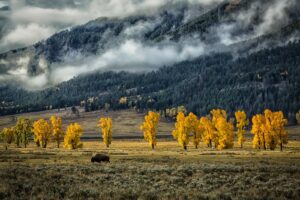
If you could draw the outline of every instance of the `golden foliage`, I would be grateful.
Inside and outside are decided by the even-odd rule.
[[[160,115],[161,114],[150,111],[149,110],[148,115],[145,116],[145,120],[143,124],[140,127],[141,130],[143,131],[145,140],[149,142],[149,143],[153,150],[156,145],[156,137],[157,129],[160,118]]]
[[[15,127],[15,141],[18,147],[21,143],[24,144],[25,149],[28,143],[29,143],[29,139],[32,134],[32,124],[31,120],[24,118],[19,118]]]
[[[215,129],[211,121],[208,117],[201,117],[200,120],[200,126],[201,126],[203,130],[203,134],[202,138],[204,143],[209,147],[212,148],[212,142],[216,142],[216,139],[217,137]]]
[[[192,134],[193,142],[195,148],[198,148],[198,146],[200,142],[202,135],[203,130],[202,126],[199,125],[199,121],[197,116],[191,112],[186,118],[185,121],[187,128],[187,130],[188,134]]]
[[[279,143],[282,151],[283,145],[283,144],[287,144],[288,141],[287,136],[287,132],[284,127],[285,126],[286,126],[288,122],[287,119],[284,118],[283,112],[279,111],[280,112],[273,112],[269,110],[265,110],[265,114],[266,122],[265,129],[267,137],[266,138],[267,146],[272,150],[274,150]]]
[[[265,119],[264,115],[260,114],[258,114],[252,117],[252,126],[251,133],[254,134],[254,137],[252,142],[253,146],[253,148],[262,148],[266,149],[266,145],[265,128]]]
[[[278,142],[282,151],[283,148],[283,144],[287,144],[288,142],[288,133],[285,129],[285,127],[288,123],[288,120],[284,118],[284,115],[282,111],[280,111],[273,114],[275,115],[274,118],[273,125],[275,133],[278,137]]]
[[[172,133],[173,137],[178,140],[178,143],[186,150],[189,143],[189,131],[188,122],[188,118],[186,118],[183,112],[179,112],[176,118],[175,128]]]
[[[8,145],[12,143],[14,140],[14,136],[15,132],[14,127],[10,127],[12,128],[4,128],[2,132],[1,131],[0,135],[2,139],[5,144],[6,150],[8,146]]]
[[[64,148],[71,149],[75,149],[80,148],[84,145],[81,143],[80,142],[80,138],[83,132],[83,130],[79,124],[77,123],[73,123],[75,124],[71,124],[67,127],[67,131],[64,137]]]
[[[253,143],[253,147],[256,148],[262,148],[262,146],[265,150],[268,146],[271,150],[274,150],[279,143],[281,150],[283,149],[283,145],[288,143],[288,134],[285,128],[288,122],[284,117],[283,111],[273,112],[267,109],[264,111],[264,115],[257,115],[252,118],[253,125],[252,127],[252,131],[250,131],[254,134]]]
[[[106,145],[108,148],[111,143],[112,139],[112,119],[110,118],[100,118],[99,123],[100,124],[96,125],[102,129],[102,135],[103,141]]]
[[[219,118],[223,118],[227,119],[227,114],[225,110],[218,109],[214,109],[210,112],[212,116],[212,122],[214,126],[216,125]]]
[[[33,125],[34,140],[38,146],[42,145],[43,148],[46,148],[49,141],[51,137],[51,128],[49,124],[46,120],[42,119],[38,119],[40,120],[34,122]]]
[[[241,147],[241,148],[243,147],[243,143],[245,142],[244,134],[246,133],[245,128],[245,127],[249,125],[249,120],[248,120],[245,112],[243,111],[237,111],[236,113],[235,111],[236,125],[237,129],[238,143]]]
[[[215,126],[217,131],[218,131],[218,143],[217,148],[220,150],[230,148],[232,148],[234,144],[234,127],[231,121],[227,121],[227,119],[223,117],[219,117],[216,122]]]
[[[234,128],[232,120],[227,121],[227,114],[225,110],[217,109],[215,109],[211,111],[212,119],[212,125],[213,125],[216,132],[215,139],[215,146],[220,150],[227,148],[232,148],[234,144]]]
[[[58,149],[59,148],[60,142],[61,137],[65,134],[64,133],[62,129],[62,121],[60,117],[53,116],[52,115],[50,119],[51,123],[52,135],[54,138],[57,144]]]

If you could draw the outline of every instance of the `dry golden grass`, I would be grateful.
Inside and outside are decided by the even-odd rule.
[[[205,148],[202,144],[198,150],[190,145],[187,151],[182,150],[175,141],[159,141],[155,150],[151,150],[150,146],[142,140],[133,141],[114,141],[109,149],[99,141],[84,141],[83,149],[73,150],[57,149],[52,142],[47,149],[40,149],[31,144],[25,149],[12,146],[6,152],[1,143],[0,148],[0,199],[128,199],[299,199],[300,195],[300,141],[291,141],[282,152],[278,151],[266,151],[252,150],[249,140],[246,144],[244,149],[237,148],[221,151]],[[92,164],[90,160],[91,156],[96,152],[110,155],[112,163]]]
[[[185,152],[174,140],[159,139],[155,150],[151,150],[149,144],[143,140],[138,139],[132,140],[113,140],[112,145],[108,148],[101,142],[99,131],[96,127],[98,119],[103,116],[113,117],[114,127],[113,132],[114,136],[128,138],[142,136],[139,126],[143,120],[144,114],[139,114],[132,110],[105,113],[101,111],[86,113],[82,113],[80,118],[69,117],[64,111],[59,112],[51,111],[17,115],[34,119],[47,118],[54,114],[63,117],[64,127],[68,124],[74,122],[79,122],[84,130],[83,148],[76,150],[57,149],[55,143],[50,143],[47,149],[36,148],[32,141],[28,148],[18,148],[14,145],[10,146],[8,150],[4,150],[4,145],[0,142],[0,199],[136,199],[250,199],[300,199],[300,126],[288,127],[290,141],[283,151],[255,150],[251,147],[251,134],[247,133],[247,141],[243,149],[236,147],[232,149],[220,151],[206,148],[202,142],[199,149],[195,149],[191,143],[188,148]],[[111,163],[94,164],[89,161],[94,153],[104,153],[110,155]],[[158,136],[170,135],[174,124],[163,120],[160,124]],[[0,129],[14,124],[11,116],[0,117]],[[90,137],[94,138],[99,137],[95,140],[85,140]]]
[[[145,113],[138,113],[133,110],[111,111],[107,112],[103,111],[103,110],[85,113],[81,108],[80,111],[80,116],[78,119],[75,115],[70,115],[70,108],[68,108],[66,112],[64,109],[59,111],[56,110],[28,113],[10,116],[0,116],[0,130],[6,127],[14,126],[15,122],[14,117],[18,118],[23,117],[35,120],[42,118],[45,119],[49,119],[53,115],[62,117],[63,124],[63,128],[66,129],[67,125],[71,123],[78,122],[82,127],[84,131],[84,138],[93,137],[100,137],[100,131],[97,127],[98,121],[101,117],[111,117],[113,120],[113,132],[115,137],[121,136],[126,137],[126,136],[133,137],[139,136],[141,138],[142,134],[139,128],[143,121]],[[172,123],[162,119],[159,125],[159,135],[169,135],[174,125]]]

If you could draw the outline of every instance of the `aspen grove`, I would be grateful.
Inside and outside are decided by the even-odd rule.
[[[249,129],[253,136],[252,143],[254,149],[265,149],[275,150],[279,145],[281,152],[288,141],[288,133],[285,128],[288,123],[282,111],[273,112],[267,108],[263,114],[257,114],[252,117],[250,126],[250,122],[245,111],[239,110],[234,113],[235,118],[229,118],[227,112],[221,109],[213,109],[208,116],[198,117],[192,112],[186,115],[184,110],[178,112],[172,135],[183,149],[186,151],[190,141],[197,150],[201,141],[209,148],[214,148],[220,150],[233,148],[235,139],[237,136],[237,143],[241,149],[245,141],[245,135]],[[33,140],[38,147],[46,148],[49,142],[54,141],[59,149],[61,138],[63,137],[64,148],[71,149],[81,148],[83,145],[80,140],[81,137],[84,132],[81,126],[77,123],[70,124],[65,133],[62,128],[62,119],[59,117],[51,116],[50,120],[40,119],[33,122],[29,119],[22,118],[18,119],[16,125],[13,127],[4,128],[0,134],[0,138],[3,140],[6,150],[14,141],[19,148],[23,144],[25,149],[33,135]],[[153,150],[157,144],[157,140],[156,136],[159,131],[158,127],[160,119],[160,113],[149,111],[139,129],[143,131],[144,139],[148,142]],[[110,147],[112,140],[112,126],[113,122],[112,118],[100,118],[97,127],[101,128],[102,137],[106,147]]]

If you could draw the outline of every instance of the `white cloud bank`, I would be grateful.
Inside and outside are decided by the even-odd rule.
[[[76,60],[72,63],[65,64],[55,68],[50,74],[50,81],[55,84],[72,78],[78,75],[93,72],[91,71],[106,70],[123,71],[140,72],[149,71],[157,69],[162,66],[169,65],[180,62],[181,61],[193,59],[204,54],[204,46],[201,42],[194,39],[192,44],[191,40],[187,40],[180,42],[180,46],[178,43],[171,43],[161,46],[146,46],[138,41],[132,40],[128,40],[121,44],[119,47],[111,49],[98,57],[93,57],[86,59],[81,60],[83,61]]]
[[[278,30],[288,24],[290,20],[288,14],[288,9],[293,8],[297,0],[274,0],[269,2],[265,3],[259,1],[253,2],[249,9],[234,14],[233,18],[235,21],[231,23],[224,23],[216,27],[216,31],[221,43],[225,45],[229,45],[243,41],[249,40],[272,32]],[[253,31],[249,31],[245,33],[234,34],[235,31],[239,30],[244,29],[253,25]],[[252,24],[259,15],[262,21],[256,25]]]
[[[54,28],[41,25],[32,23],[34,24],[22,25],[20,25],[16,26],[14,30],[10,32],[2,38],[1,42],[1,46],[3,47],[16,46],[26,46],[39,41],[40,40],[44,38],[46,38],[56,32]]]
[[[105,71],[109,70],[122,71],[131,71],[138,72],[154,70],[165,65],[171,65],[182,61],[196,58],[209,52],[212,48],[205,46],[198,38],[191,38],[176,42],[166,41],[156,45],[145,44],[137,39],[129,39],[125,40],[115,47],[107,50],[100,55],[86,58],[75,52],[71,57],[66,57],[63,63],[55,63],[51,65],[51,70],[47,70],[47,64],[42,60],[39,61],[39,68],[45,71],[36,77],[29,76],[27,72],[27,64],[18,64],[19,67],[14,71],[10,71],[5,75],[0,75],[0,81],[16,80],[27,89],[39,89],[68,80],[81,74],[91,73],[95,71]],[[21,4],[19,0],[12,0],[13,6],[17,12],[11,13],[11,19],[17,24],[13,30],[5,36],[5,42],[0,44],[0,51],[3,46],[9,46],[12,44],[27,44],[47,37],[57,30],[57,27],[69,26],[79,23],[79,24],[100,16],[126,16],[134,13],[141,12],[145,13],[150,7],[152,11],[169,3],[174,3],[176,0],[169,0],[165,1],[157,0],[92,0],[88,4],[78,0],[79,7],[65,8],[46,8],[29,6],[25,4]],[[293,5],[294,0],[274,0],[275,3],[268,5],[262,17],[262,21],[256,25],[254,31],[249,34],[235,36],[232,32],[241,27],[246,27],[253,22],[257,9],[260,4],[253,4],[249,10],[235,14],[235,23],[225,23],[220,25],[216,29],[222,45],[230,45],[241,41],[250,39],[269,32],[284,25],[289,20],[285,10]],[[153,28],[153,23],[146,22],[140,23],[126,29],[123,34],[134,36],[138,36],[132,38],[138,38],[139,34]],[[201,2],[206,4],[220,2],[221,0],[191,0],[188,2],[195,3]],[[27,61],[24,57],[23,62]],[[29,16],[24,18],[21,16]]]
[[[93,19],[100,17],[123,17],[139,13],[144,14],[156,12],[160,8],[164,6],[174,4],[180,2],[188,2],[191,6],[194,4],[199,4],[208,5],[217,3],[224,0],[92,0],[88,1],[84,0],[53,0],[53,5],[57,4],[57,6],[47,7],[48,5],[46,1],[36,1],[36,4],[30,4],[25,0],[10,0],[9,4],[11,9],[10,14],[6,14],[10,24],[10,28],[6,32],[4,37],[0,41],[0,53],[13,49],[29,45],[47,38],[57,31],[73,26],[85,23]],[[20,35],[29,36],[26,41]]]
[[[105,70],[121,71],[142,72],[155,70],[164,65],[171,65],[182,61],[196,58],[205,53],[204,46],[198,39],[194,38],[195,39],[186,40],[175,43],[169,42],[166,44],[159,46],[154,46],[146,45],[136,40],[126,40],[118,47],[107,50],[103,55],[85,58],[79,56],[77,59],[70,61],[72,59],[66,58],[68,62],[57,64],[53,64],[51,70],[47,69],[42,58],[39,62],[39,67],[43,69],[43,73],[34,77],[27,74],[27,66],[29,62],[29,57],[20,58],[17,63],[18,67],[16,69],[8,71],[7,75],[0,75],[0,82],[12,80],[21,84],[25,88],[31,90],[41,89],[50,85],[56,84],[70,79],[78,75],[90,73],[94,71],[107,71]]]

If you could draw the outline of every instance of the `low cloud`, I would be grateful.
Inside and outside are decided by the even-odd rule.
[[[78,54],[76,59],[71,61],[67,56],[64,63],[53,63],[50,71],[45,67],[46,65],[43,60],[39,60],[38,65],[44,71],[36,76],[29,76],[27,72],[27,66],[29,62],[29,57],[20,58],[17,63],[18,67],[16,69],[8,71],[8,73],[4,75],[0,75],[0,81],[12,81],[19,83],[25,88],[31,90],[41,89],[70,79],[79,75],[91,73],[95,71],[118,71],[141,72],[145,72],[158,69],[159,67],[171,65],[182,61],[196,58],[205,53],[209,53],[204,51],[205,47],[198,38],[186,39],[177,43],[173,42],[166,42],[159,45],[146,45],[137,40],[126,40],[119,46],[105,51],[102,55],[86,58]]]
[[[257,35],[262,35],[279,29],[285,25],[287,25],[289,21],[289,17],[287,11],[288,8],[290,8],[295,5],[296,1],[294,0],[276,0],[275,3],[270,6],[266,11],[263,18],[263,22],[257,27],[256,32]]]
[[[142,72],[155,70],[163,66],[168,66],[179,62],[196,58],[202,55],[207,54],[214,50],[220,51],[227,46],[243,41],[249,40],[278,29],[289,22],[288,12],[285,10],[292,8],[295,2],[294,0],[273,0],[271,3],[263,4],[259,1],[255,1],[248,9],[238,13],[232,13],[234,22],[224,22],[211,30],[211,35],[216,36],[220,40],[213,46],[208,46],[201,41],[196,35],[194,38],[186,38],[176,42],[166,40],[158,43],[145,43],[141,36],[153,29],[160,23],[160,19],[153,19],[139,22],[132,26],[127,26],[116,40],[116,45],[112,48],[105,49],[101,54],[87,57],[79,52],[71,52],[63,58],[63,62],[47,64],[43,58],[39,58],[37,64],[39,71],[34,75],[30,75],[27,68],[29,61],[26,57],[21,59],[17,62],[17,66],[14,70],[10,70],[4,75],[0,75],[0,82],[7,81],[16,81],[25,88],[31,90],[40,89],[60,83],[82,74],[87,74],[96,71],[119,71]],[[12,46],[16,46],[29,45],[42,39],[46,38],[58,30],[67,27],[83,23],[89,20],[100,16],[117,17],[124,17],[132,14],[141,13],[145,14],[152,12],[162,7],[180,1],[172,0],[163,1],[159,0],[104,0],[78,1],[68,0],[73,2],[72,6],[61,5],[62,8],[38,6],[25,3],[26,1],[12,0],[12,7],[14,10],[10,18],[15,24],[14,28],[3,37],[0,44],[0,52],[2,47],[8,49]],[[200,3],[207,5],[220,2],[223,0],[188,0],[189,4]],[[186,14],[187,19],[196,13],[190,12]],[[0,61],[1,66],[5,60]],[[259,16],[259,21],[255,19]],[[106,37],[104,33],[101,37]],[[21,16],[29,16],[25,18]],[[106,34],[110,34],[109,30]]]
[[[160,8],[170,6],[182,2],[188,3],[192,6],[194,4],[200,4],[204,6],[215,4],[224,0],[221,0],[152,0],[92,0],[88,1],[84,0],[56,0],[46,1],[38,0],[34,1],[28,0],[12,0],[2,2],[8,4],[11,8],[10,12],[6,15],[9,25],[6,29],[3,38],[0,38],[0,53],[3,52],[25,46],[47,38],[53,34],[53,33],[66,28],[85,23],[93,19],[100,17],[124,17],[135,14],[152,14],[158,11]],[[27,39],[27,41],[21,40],[17,36],[15,41],[11,35],[15,35],[20,32],[21,32],[25,35],[35,34]],[[35,32],[31,32],[32,28],[35,28]]]
[[[55,33],[55,29],[51,27],[43,26],[36,24],[30,24],[26,25],[19,25],[14,29],[2,38],[1,48],[8,49],[12,46],[16,47],[21,46],[25,46],[30,45],[39,41],[43,38],[46,38]]]
[[[79,58],[72,62],[54,65],[52,66],[53,70],[49,74],[49,83],[56,84],[70,79],[81,74],[87,74],[96,71],[108,71],[106,70],[117,71],[142,72],[155,70],[160,67],[174,64],[182,61],[196,58],[204,54],[204,49],[205,45],[200,42],[197,38],[192,40],[186,40],[175,43],[169,42],[166,44],[162,44],[158,46],[146,45],[139,41],[133,40],[127,40],[118,47],[107,50],[104,54],[97,56],[84,59],[85,58]],[[66,60],[70,60],[67,57]]]
[[[216,32],[219,39],[221,43],[225,45],[229,45],[243,41],[249,40],[278,30],[288,24],[290,20],[288,13],[293,7],[297,2],[294,0],[272,0],[272,1],[265,3],[258,1],[254,1],[251,5],[249,9],[236,13],[234,13],[232,17],[236,21],[229,23],[223,23],[217,27],[213,28],[212,32]]]

